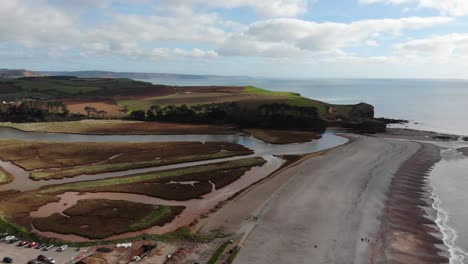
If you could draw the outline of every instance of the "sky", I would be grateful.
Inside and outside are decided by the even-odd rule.
[[[256,77],[285,78],[468,78],[468,0],[65,0],[0,0],[0,68],[22,68],[32,70],[54,70],[58,71],[95,70],[223,75],[244,75]]]

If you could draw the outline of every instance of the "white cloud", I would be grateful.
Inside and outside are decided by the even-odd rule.
[[[302,14],[306,12],[308,8],[308,0],[236,0],[225,0],[221,1],[217,0],[164,0],[164,4],[177,5],[202,5],[206,7],[230,9],[235,8],[244,7],[248,7],[252,8],[259,14],[263,16],[274,17],[294,17]]]
[[[30,2],[22,2],[15,0],[2,0],[0,4],[0,42],[16,42],[29,47],[44,45],[49,47],[58,46],[63,46],[69,44],[75,37],[78,33],[74,28],[75,20],[74,18],[65,14],[60,10],[51,6],[45,5],[43,1]]]
[[[459,60],[462,58],[466,59],[468,56],[468,34],[450,34],[434,36],[429,38],[417,39],[398,44],[395,45],[395,50],[398,55],[408,58],[416,59],[445,61],[454,59]]]
[[[36,49],[45,48],[51,57],[56,57],[67,50],[78,49],[81,56],[115,55],[138,59],[169,58],[179,58],[183,57],[198,58],[215,58],[218,54],[209,48],[205,51],[198,49],[157,48],[168,43],[178,43],[198,45],[220,43],[227,35],[223,29],[236,25],[222,19],[213,13],[196,13],[189,8],[183,7],[173,8],[157,14],[141,16],[109,13],[106,17],[107,21],[99,21],[95,24],[90,26],[82,26],[79,15],[75,16],[45,0],[32,1],[24,0],[1,0],[0,5],[0,44],[4,43],[17,44],[27,48]],[[77,4],[106,6],[108,0],[101,0],[97,2],[85,0],[73,0],[66,5]]]
[[[204,0],[175,0],[142,15],[115,13],[109,8],[109,0],[92,1],[88,0],[72,0],[66,5],[80,5],[103,8],[101,16],[91,24],[78,14],[68,12],[58,0],[1,0],[0,5],[0,45],[19,45],[37,56],[62,57],[80,55],[86,57],[108,57],[128,59],[136,61],[151,61],[189,59],[218,59],[222,57],[240,56],[298,60],[298,58],[317,61],[332,61],[364,63],[382,63],[395,60],[393,56],[383,54],[373,57],[360,58],[355,54],[347,54],[347,48],[362,47],[374,48],[384,41],[410,30],[428,28],[435,25],[447,23],[453,19],[449,17],[412,17],[397,19],[384,19],[364,20],[347,23],[325,22],[321,23],[295,18],[276,18],[261,20],[248,24],[225,20],[214,8],[226,8],[249,7],[265,11],[265,15],[284,16],[300,14],[307,5],[307,1],[298,1],[275,0],[266,7],[265,1],[247,0],[212,1]],[[395,48],[400,58],[415,56],[410,47],[423,44],[415,41],[401,44]],[[438,53],[443,54],[444,47],[440,47]],[[151,3],[146,0],[137,0],[141,3]],[[208,8],[198,8],[198,4]],[[459,53],[462,48],[454,48]]]
[[[268,56],[277,57],[298,55],[302,52],[316,54],[332,54],[346,48],[366,45],[370,46],[377,45],[377,39],[384,33],[397,35],[405,30],[426,28],[434,25],[447,23],[453,19],[444,17],[409,17],[411,18],[393,19],[363,20],[350,23],[318,23],[304,20],[283,18],[266,20],[253,23],[244,30],[233,35],[223,43],[218,52],[222,55]]]
[[[459,16],[464,16],[468,15],[468,0],[359,0],[360,3],[365,4],[370,4],[383,3],[396,5],[405,4],[416,4],[419,8],[423,8],[432,9],[440,11],[442,15]]]

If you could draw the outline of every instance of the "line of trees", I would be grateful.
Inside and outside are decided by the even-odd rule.
[[[277,103],[260,105],[260,107],[251,109],[245,107],[241,107],[236,103],[215,103],[211,104],[206,104],[189,106],[185,105],[176,106],[170,105],[163,107],[156,105],[151,106],[147,111],[133,111],[126,118],[134,120],[180,122],[195,123],[233,123],[245,127],[257,127],[277,129],[296,129],[305,130],[324,131],[328,123],[321,119],[315,107],[303,107],[286,104]]]
[[[28,122],[37,122],[60,121],[67,121],[80,120],[85,117],[81,115],[71,114],[64,103],[56,101],[55,102],[49,101],[25,101],[18,105],[14,104],[7,104],[0,107],[0,121],[5,122],[15,122],[19,123]]]
[[[84,109],[87,113],[88,118],[105,118],[107,115],[108,114],[107,111],[101,110],[97,110],[96,108],[88,106],[87,105]]]

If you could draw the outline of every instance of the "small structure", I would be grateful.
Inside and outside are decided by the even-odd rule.
[[[327,119],[332,120],[336,120],[337,116],[336,114],[337,110],[335,106],[330,106],[328,109]]]

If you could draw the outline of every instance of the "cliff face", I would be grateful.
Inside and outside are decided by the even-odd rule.
[[[354,105],[339,105],[329,106],[336,109],[336,118],[333,120],[329,120],[330,126],[342,127],[352,129],[359,133],[376,133],[385,132],[386,128],[386,123],[381,121],[374,118],[374,108],[372,105],[365,103],[361,103]]]
[[[349,116],[351,120],[366,119],[370,119],[374,118],[374,108],[372,105],[364,103],[360,103],[353,106],[349,114],[351,116]]]

